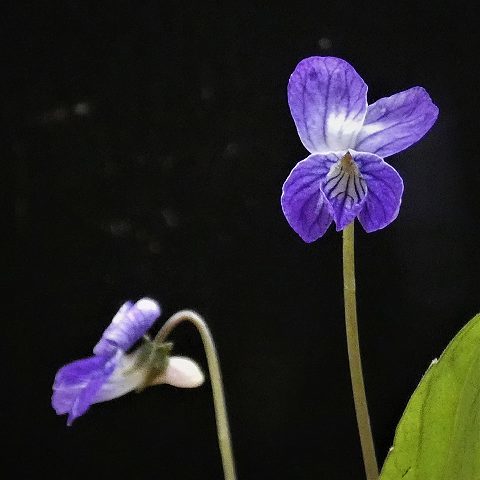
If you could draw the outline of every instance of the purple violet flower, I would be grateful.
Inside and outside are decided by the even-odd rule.
[[[71,425],[74,420],[85,413],[91,404],[110,400],[142,387],[150,368],[155,368],[158,373],[151,385],[165,383],[184,388],[190,388],[202,385],[204,378],[202,372],[196,363],[185,357],[169,357],[170,344],[157,345],[153,342],[145,340],[144,344],[131,353],[126,353],[136,342],[142,338],[162,312],[157,302],[148,298],[143,298],[136,303],[126,302],[119,310],[93,350],[94,356],[72,362],[64,366],[57,372],[53,387],[52,405],[57,414],[68,414],[67,424]]]
[[[333,220],[338,231],[342,230],[357,217],[365,230],[370,232],[383,228],[392,222],[398,215],[403,191],[403,182],[398,172],[382,159],[407,148],[422,138],[433,125],[438,115],[438,110],[423,87],[415,87],[379,100],[371,105],[367,105],[367,86],[352,66],[342,59],[331,57],[311,57],[301,61],[291,76],[288,85],[288,101],[301,141],[311,154],[294,167],[284,184],[281,200],[283,212],[289,224],[305,242],[312,242],[323,235]]]

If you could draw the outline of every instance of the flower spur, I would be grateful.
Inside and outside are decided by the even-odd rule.
[[[126,302],[114,317],[93,350],[94,356],[72,362],[64,366],[57,372],[53,387],[52,405],[57,414],[68,414],[67,424],[71,425],[74,420],[85,413],[92,404],[113,399],[134,390],[139,390],[146,386],[164,383],[183,388],[197,387],[203,383],[204,377],[198,365],[190,359],[183,357],[169,356],[172,345],[168,343],[155,343],[146,338],[140,346],[131,353],[126,353],[135,343],[143,337],[160,315],[161,311],[157,302],[148,298],[144,298],[135,303]]]
[[[371,105],[367,105],[367,86],[351,65],[341,59],[332,57],[311,57],[301,61],[291,76],[288,86],[288,99],[291,112],[301,140],[311,155],[294,167],[283,186],[281,201],[283,212],[290,225],[304,241],[311,242],[322,236],[334,220],[338,232],[342,230],[357,217],[366,231],[371,232],[385,227],[397,217],[403,192],[403,182],[398,172],[382,159],[407,148],[422,138],[433,125],[438,115],[438,110],[423,87],[416,87],[379,100]]]

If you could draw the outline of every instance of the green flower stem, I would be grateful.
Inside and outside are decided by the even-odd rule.
[[[359,341],[356,306],[355,266],[354,251],[354,221],[343,230],[343,266],[346,333],[350,371],[356,415],[366,475],[367,480],[377,480],[379,475],[369,416],[362,369]]]
[[[219,445],[221,454],[225,480],[236,480],[235,467],[229,425],[227,413],[221,372],[217,353],[213,338],[205,321],[196,312],[188,310],[184,310],[176,313],[168,319],[156,336],[155,341],[162,344],[175,327],[183,321],[189,321],[196,327],[201,337],[204,347],[211,381]]]

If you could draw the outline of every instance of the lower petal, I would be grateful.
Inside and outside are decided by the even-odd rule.
[[[403,181],[398,172],[381,158],[373,154],[360,152],[356,154],[355,159],[363,177],[367,183],[368,191],[364,205],[358,216],[359,220],[366,232],[372,232],[383,228],[389,224],[398,216],[403,192]]]
[[[105,377],[101,376],[96,378],[91,379],[78,393],[75,397],[71,407],[68,413],[67,425],[71,427],[71,425],[75,419],[83,415],[89,408],[92,404],[97,393],[105,382]]]
[[[367,194],[367,186],[365,181],[360,172],[356,162],[356,152],[352,153],[348,152],[343,155],[339,154],[339,159],[330,169],[322,185],[322,189],[324,194],[331,206],[337,231],[343,230],[349,224],[353,221],[363,207]]]
[[[338,161],[338,157],[332,153],[326,154],[314,154],[297,164],[293,169],[283,186],[281,202],[283,212],[289,224],[305,242],[313,242],[324,234],[332,222],[331,208],[321,189],[321,184],[333,164]]]
[[[118,356],[122,352],[118,352],[114,357],[106,356],[95,356],[75,361],[61,368],[56,375],[53,387],[52,405],[58,415],[69,413],[68,422],[69,425],[78,417],[84,414],[94,401],[97,393],[108,379],[115,369],[118,360]]]

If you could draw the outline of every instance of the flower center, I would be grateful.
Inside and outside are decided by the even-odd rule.
[[[327,198],[331,201],[335,199],[342,201],[344,206],[350,207],[362,201],[366,194],[367,190],[367,185],[358,168],[351,154],[348,151],[343,157],[331,167],[326,177],[326,181],[323,188]]]
[[[340,161],[340,167],[346,174],[351,175],[351,174],[358,175],[359,173],[358,168],[355,163],[351,154],[347,150],[347,152],[342,158]]]

